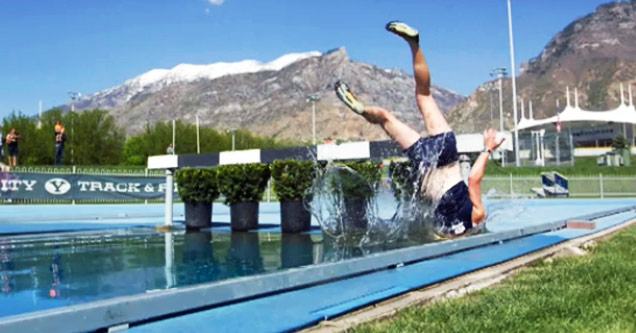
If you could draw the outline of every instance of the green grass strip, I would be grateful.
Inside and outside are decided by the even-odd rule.
[[[542,172],[548,172],[555,171],[567,176],[598,176],[599,172],[605,175],[614,175],[633,176],[636,163],[636,155],[631,157],[631,167],[619,167],[597,166],[597,157],[577,157],[575,161],[575,166],[571,166],[570,161],[564,161],[561,166],[551,165],[544,167],[529,166],[517,167],[514,165],[514,161],[510,163],[505,167],[501,167],[497,161],[491,161],[488,165],[486,171],[486,176],[507,176],[511,174],[515,176],[534,176],[538,175]]]
[[[588,256],[557,259],[552,262],[541,261],[526,271],[491,288],[472,293],[462,298],[441,301],[429,306],[419,306],[406,309],[390,319],[366,324],[356,328],[354,332],[636,332],[636,228],[631,228],[592,249]]]

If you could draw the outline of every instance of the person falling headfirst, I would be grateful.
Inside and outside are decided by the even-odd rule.
[[[502,144],[504,138],[497,138],[495,129],[484,130],[484,142],[485,148],[473,165],[466,185],[462,178],[458,160],[456,137],[437,105],[431,92],[430,73],[419,44],[419,34],[417,30],[402,22],[392,21],[385,26],[387,30],[403,38],[409,45],[411,49],[416,87],[416,101],[421,114],[423,116],[428,137],[422,137],[414,130],[399,120],[388,111],[380,107],[364,105],[353,93],[345,82],[338,81],[335,86],[336,94],[348,107],[371,123],[380,125],[391,138],[395,140],[421,174],[423,179],[421,195],[432,200],[436,207],[434,213],[434,229],[437,235],[447,238],[453,238],[469,234],[471,230],[485,220],[486,212],[481,197],[481,183],[490,154]]]

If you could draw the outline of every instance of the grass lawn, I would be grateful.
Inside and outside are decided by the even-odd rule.
[[[502,168],[497,161],[489,161],[486,172],[486,176],[507,176],[511,174],[515,176],[531,176],[538,175],[542,172],[556,171],[566,176],[596,176],[600,173],[607,175],[627,175],[631,176],[635,175],[634,168],[636,165],[636,154],[631,159],[631,167],[617,167],[597,166],[597,157],[580,157],[576,158],[574,167],[565,162],[563,166],[553,166],[539,167],[527,166],[518,168],[512,164]]]
[[[408,308],[390,319],[363,325],[356,328],[356,332],[630,332],[636,332],[636,227],[632,227],[594,248],[589,255],[575,258],[558,259],[550,263],[544,261],[495,287],[473,293],[458,299],[440,301],[429,306]]]

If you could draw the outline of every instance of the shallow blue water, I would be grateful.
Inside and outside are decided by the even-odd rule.
[[[415,237],[402,243],[380,244],[364,247],[352,246],[323,238],[319,231],[302,235],[284,235],[271,228],[265,232],[229,233],[226,226],[207,232],[178,232],[167,234],[156,232],[152,228],[65,234],[48,234],[25,236],[0,236],[0,316],[6,316],[164,289],[217,281],[255,274],[263,274],[289,268],[341,260],[389,249],[420,244],[431,241],[425,237]],[[102,206],[68,206],[51,209],[47,206],[3,207],[4,218],[10,218],[13,210],[19,210],[20,222],[0,222],[0,234],[12,225],[30,225],[36,232],[40,226],[59,227],[55,221],[62,215],[77,214],[72,223],[66,223],[69,228],[93,225],[108,229],[137,226],[141,223],[149,225],[161,224],[163,219],[149,216],[161,211],[157,205],[117,205],[106,208]],[[493,200],[485,202],[489,212],[488,230],[496,232],[634,205],[636,200],[561,199],[557,200]],[[278,223],[278,203],[261,204],[261,223]],[[229,222],[229,208],[215,204],[214,222]],[[394,207],[388,200],[379,200],[379,213],[381,218],[388,218],[392,215]],[[97,219],[93,216],[108,216],[108,218]]]
[[[322,237],[320,233],[298,234],[282,234],[278,232],[230,232],[217,230],[211,231],[163,233],[146,230],[129,230],[120,232],[41,235],[26,237],[0,237],[0,317],[128,295],[150,292],[154,290],[179,287],[212,282],[326,262],[342,260],[392,248],[411,245],[416,243],[390,244],[364,248],[349,246]]]
[[[0,238],[0,316],[4,316],[132,294],[149,292],[153,290],[184,286],[285,269],[314,263],[314,246],[321,241],[321,236],[247,233],[208,232],[167,234],[151,232],[100,235],[40,237],[21,239]]]

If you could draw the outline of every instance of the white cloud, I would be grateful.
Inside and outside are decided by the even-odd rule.
[[[218,6],[222,5],[225,1],[226,0],[207,0],[209,4],[213,5]]]

